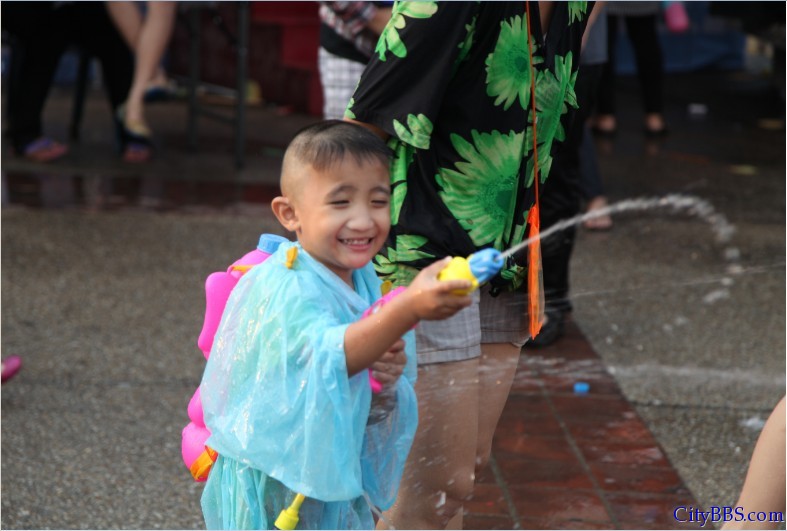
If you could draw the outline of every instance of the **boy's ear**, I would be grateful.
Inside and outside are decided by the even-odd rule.
[[[271,205],[274,214],[280,223],[288,230],[296,233],[300,226],[297,214],[293,205],[289,198],[282,196],[278,196],[272,200]]]

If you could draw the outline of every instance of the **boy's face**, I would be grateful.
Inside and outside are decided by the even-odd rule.
[[[390,189],[388,167],[375,160],[365,161],[359,165],[354,157],[350,156],[325,171],[319,173],[310,166],[301,169],[310,174],[301,179],[299,189],[289,201],[293,211],[292,225],[287,227],[296,232],[299,242],[306,251],[350,285],[352,271],[366,265],[382,247],[390,229]]]

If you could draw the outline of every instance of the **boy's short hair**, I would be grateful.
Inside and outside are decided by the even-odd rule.
[[[299,130],[285,151],[282,170],[283,176],[288,169],[288,166],[295,163],[312,165],[317,171],[324,171],[345,158],[348,154],[352,155],[359,164],[376,160],[387,167],[393,154],[393,152],[382,139],[364,127],[353,123],[340,120],[326,120]]]

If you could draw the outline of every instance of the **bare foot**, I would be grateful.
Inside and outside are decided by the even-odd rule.
[[[608,114],[599,114],[591,121],[591,129],[595,134],[610,135],[615,133],[617,129],[616,119],[614,115]]]
[[[605,214],[586,220],[583,224],[584,227],[589,230],[600,231],[610,230],[613,224],[611,216],[609,214]],[[604,196],[599,196],[590,200],[587,207],[587,212],[589,213],[609,206]]]
[[[667,131],[667,127],[663,117],[660,113],[650,113],[645,115],[645,130],[647,134],[656,136],[665,134]]]

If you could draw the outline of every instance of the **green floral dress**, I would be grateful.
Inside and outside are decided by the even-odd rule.
[[[390,134],[395,156],[391,166],[392,200],[392,230],[375,263],[378,274],[398,285],[407,285],[420,269],[446,255],[467,256],[481,248],[506,249],[525,239],[527,214],[534,202],[534,184],[530,56],[525,2],[398,2],[346,111],[346,117],[375,125]],[[587,2],[555,2],[550,26],[544,38],[537,2],[531,2],[533,63],[535,75],[538,156],[541,182],[547,177],[557,145],[563,139],[570,109],[577,107],[574,89],[582,34],[591,8]],[[497,287],[517,288],[525,278],[525,267],[512,260],[492,283]]]

